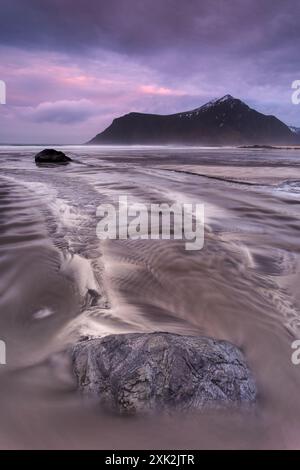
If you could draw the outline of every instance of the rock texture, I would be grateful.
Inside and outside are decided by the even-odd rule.
[[[38,164],[66,164],[72,161],[70,158],[65,155],[62,151],[58,151],[54,149],[45,149],[37,154],[36,154],[35,158],[35,162]]]
[[[195,109],[170,115],[161,115],[138,113],[132,112],[114,120],[110,126],[91,140],[89,144],[183,144],[192,145],[196,144],[207,145],[247,145],[251,144],[280,145],[291,145],[300,143],[300,136],[273,115],[265,115],[251,108],[247,104],[229,95],[220,98]]]
[[[204,337],[187,336],[158,332],[146,334],[140,333],[112,335],[78,343],[73,350],[73,366],[78,385],[83,394],[97,399],[103,406],[121,413],[137,413],[142,412],[199,409],[207,407],[232,406],[255,402],[256,394],[255,382],[240,350],[229,342]]]

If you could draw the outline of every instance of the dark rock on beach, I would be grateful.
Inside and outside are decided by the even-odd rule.
[[[255,382],[240,350],[229,342],[203,337],[181,335],[159,332],[154,333],[139,333],[112,335],[80,342],[73,349],[73,367],[79,388],[84,395],[96,399],[102,406],[120,413],[131,414],[158,411],[186,410],[234,406],[254,403],[256,396]]]
[[[238,148],[253,149],[274,149],[279,148],[271,145],[263,145],[255,144],[253,145],[247,145],[241,146]]]
[[[38,164],[66,164],[72,161],[71,158],[67,157],[62,151],[58,151],[54,149],[45,149],[37,154],[36,154],[35,158],[35,162]]]

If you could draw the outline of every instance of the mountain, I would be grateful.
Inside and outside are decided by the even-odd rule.
[[[115,119],[110,126],[91,140],[88,144],[155,144],[184,144],[219,145],[272,144],[283,145],[295,144],[300,141],[297,135],[286,125],[274,116],[266,115],[256,111],[240,100],[226,94],[224,97],[211,101],[200,107],[189,111],[168,115],[145,114],[133,112]]]
[[[300,136],[300,128],[298,127],[293,126],[289,126],[289,129],[295,134]]]

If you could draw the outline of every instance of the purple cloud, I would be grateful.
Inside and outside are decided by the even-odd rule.
[[[0,20],[0,78],[7,83],[7,105],[0,108],[0,141],[30,142],[46,139],[78,143],[86,141],[109,124],[114,117],[132,111],[170,113],[196,107],[210,99],[229,93],[242,99],[262,112],[274,114],[289,124],[300,125],[300,108],[291,103],[291,83],[299,77],[298,57],[300,4],[298,0],[225,0],[191,0],[184,2],[169,0],[158,2],[151,0],[131,0],[129,9],[127,0],[42,0],[2,0]],[[60,128],[63,123],[64,133]]]
[[[35,122],[43,122],[65,124],[72,124],[85,121],[92,116],[99,113],[99,111],[92,102],[83,99],[76,101],[69,101],[65,100],[54,102],[47,102],[41,103],[35,108],[25,110],[25,116]]]

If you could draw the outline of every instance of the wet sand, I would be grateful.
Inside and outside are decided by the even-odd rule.
[[[52,168],[36,168],[32,157],[40,148],[18,147],[1,147],[0,152],[1,165],[0,178],[0,338],[7,343],[7,366],[0,366],[1,448],[238,448],[299,448],[300,388],[300,367],[291,363],[291,342],[300,336],[299,253],[300,205],[300,150],[280,150],[172,148],[117,148],[73,147],[62,149],[75,161],[66,167]],[[183,416],[123,419],[103,414],[98,408],[83,406],[77,394],[66,350],[81,337],[113,333],[157,330],[181,333],[203,334],[231,341],[242,349],[256,377],[259,394],[257,405],[253,411],[204,413]],[[130,201],[149,203],[176,202],[205,203],[205,244],[201,251],[187,252],[181,240],[128,240],[100,241],[96,234],[98,204],[117,202],[120,195],[127,195]]]

